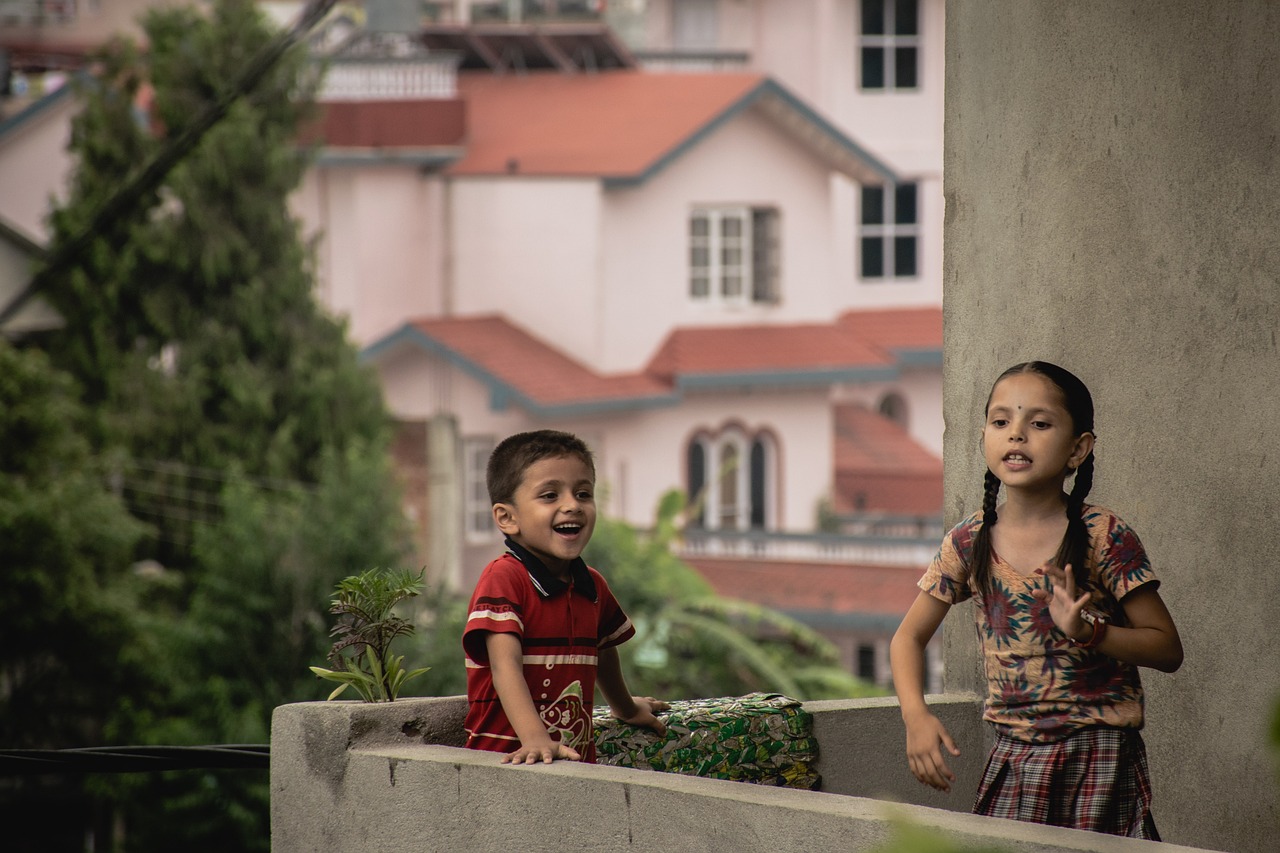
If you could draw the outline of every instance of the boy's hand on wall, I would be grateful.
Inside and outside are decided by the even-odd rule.
[[[670,705],[666,702],[649,697],[638,697],[632,696],[632,700],[636,708],[636,712],[626,717],[614,710],[613,711],[614,716],[626,723],[649,728],[656,732],[659,736],[666,736],[666,725],[655,715],[659,712],[670,710]]]
[[[500,762],[506,764],[535,764],[539,762],[549,764],[557,759],[564,760],[581,761],[581,756],[577,751],[562,743],[548,740],[547,743],[529,746],[522,745],[513,752],[504,755]]]

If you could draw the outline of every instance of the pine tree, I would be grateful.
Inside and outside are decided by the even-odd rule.
[[[278,36],[249,0],[217,0],[206,9],[157,7],[144,18],[147,50],[123,41],[108,46],[83,94],[86,106],[73,127],[71,151],[77,162],[68,201],[52,215],[51,265],[40,273],[40,292],[65,318],[67,326],[40,342],[55,364],[76,379],[95,418],[86,433],[99,453],[111,451],[126,506],[147,528],[133,557],[158,562],[166,579],[146,596],[143,639],[120,655],[145,660],[152,676],[149,689],[119,698],[106,725],[115,742],[190,744],[266,742],[271,709],[283,702],[320,698],[326,690],[305,668],[325,660],[328,594],[339,579],[370,567],[396,565],[406,556],[399,499],[388,455],[389,422],[374,375],[360,365],[342,325],[314,302],[310,252],[287,205],[309,162],[296,143],[299,124],[308,114],[318,75],[302,47],[287,50],[243,95],[234,92],[244,68],[258,64]],[[266,781],[233,772],[167,780],[131,777],[112,787],[130,849],[267,849]],[[138,163],[156,163],[217,103],[226,111],[157,182],[138,181]],[[120,205],[121,187],[138,188]],[[104,222],[100,213],[110,203],[115,213]]]

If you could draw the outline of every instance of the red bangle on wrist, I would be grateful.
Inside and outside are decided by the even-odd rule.
[[[1101,619],[1096,619],[1091,621],[1092,627],[1092,633],[1088,640],[1081,642],[1070,637],[1068,638],[1072,645],[1082,648],[1093,648],[1099,645],[1105,636],[1107,628],[1107,622]]]

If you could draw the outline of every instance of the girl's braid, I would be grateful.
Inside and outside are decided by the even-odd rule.
[[[1068,497],[1066,510],[1068,521],[1067,531],[1058,556],[1059,565],[1065,566],[1068,562],[1072,567],[1078,589],[1086,589],[1088,585],[1089,573],[1086,563],[1089,550],[1089,535],[1087,526],[1084,521],[1084,502],[1092,487],[1094,470],[1094,458],[1091,452],[1077,469],[1074,482]]]
[[[991,550],[991,530],[997,522],[998,518],[996,507],[1001,480],[988,468],[984,475],[984,490],[982,522],[973,540],[971,576],[973,586],[985,596],[989,589]]]

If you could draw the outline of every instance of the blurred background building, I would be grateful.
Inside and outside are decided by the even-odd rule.
[[[677,488],[689,499],[680,551],[723,594],[772,606],[797,617],[836,640],[851,671],[882,684],[888,680],[887,643],[942,532],[942,146],[944,6],[942,0],[655,0],[502,2],[371,0],[337,5],[311,46],[328,67],[320,117],[303,139],[318,155],[293,203],[304,232],[317,238],[317,298],[340,317],[381,379],[388,406],[400,426],[397,454],[422,561],[436,578],[466,589],[499,548],[484,484],[484,462],[495,443],[515,431],[547,427],[577,432],[596,452],[604,512],[647,528],[663,493]],[[76,102],[69,78],[86,71],[90,51],[116,32],[135,33],[147,0],[0,0],[0,308],[8,336],[51,326],[58,319],[25,291],[31,262],[47,238],[44,217],[71,167],[64,150]],[[260,3],[284,27],[295,18],[302,3]]]

